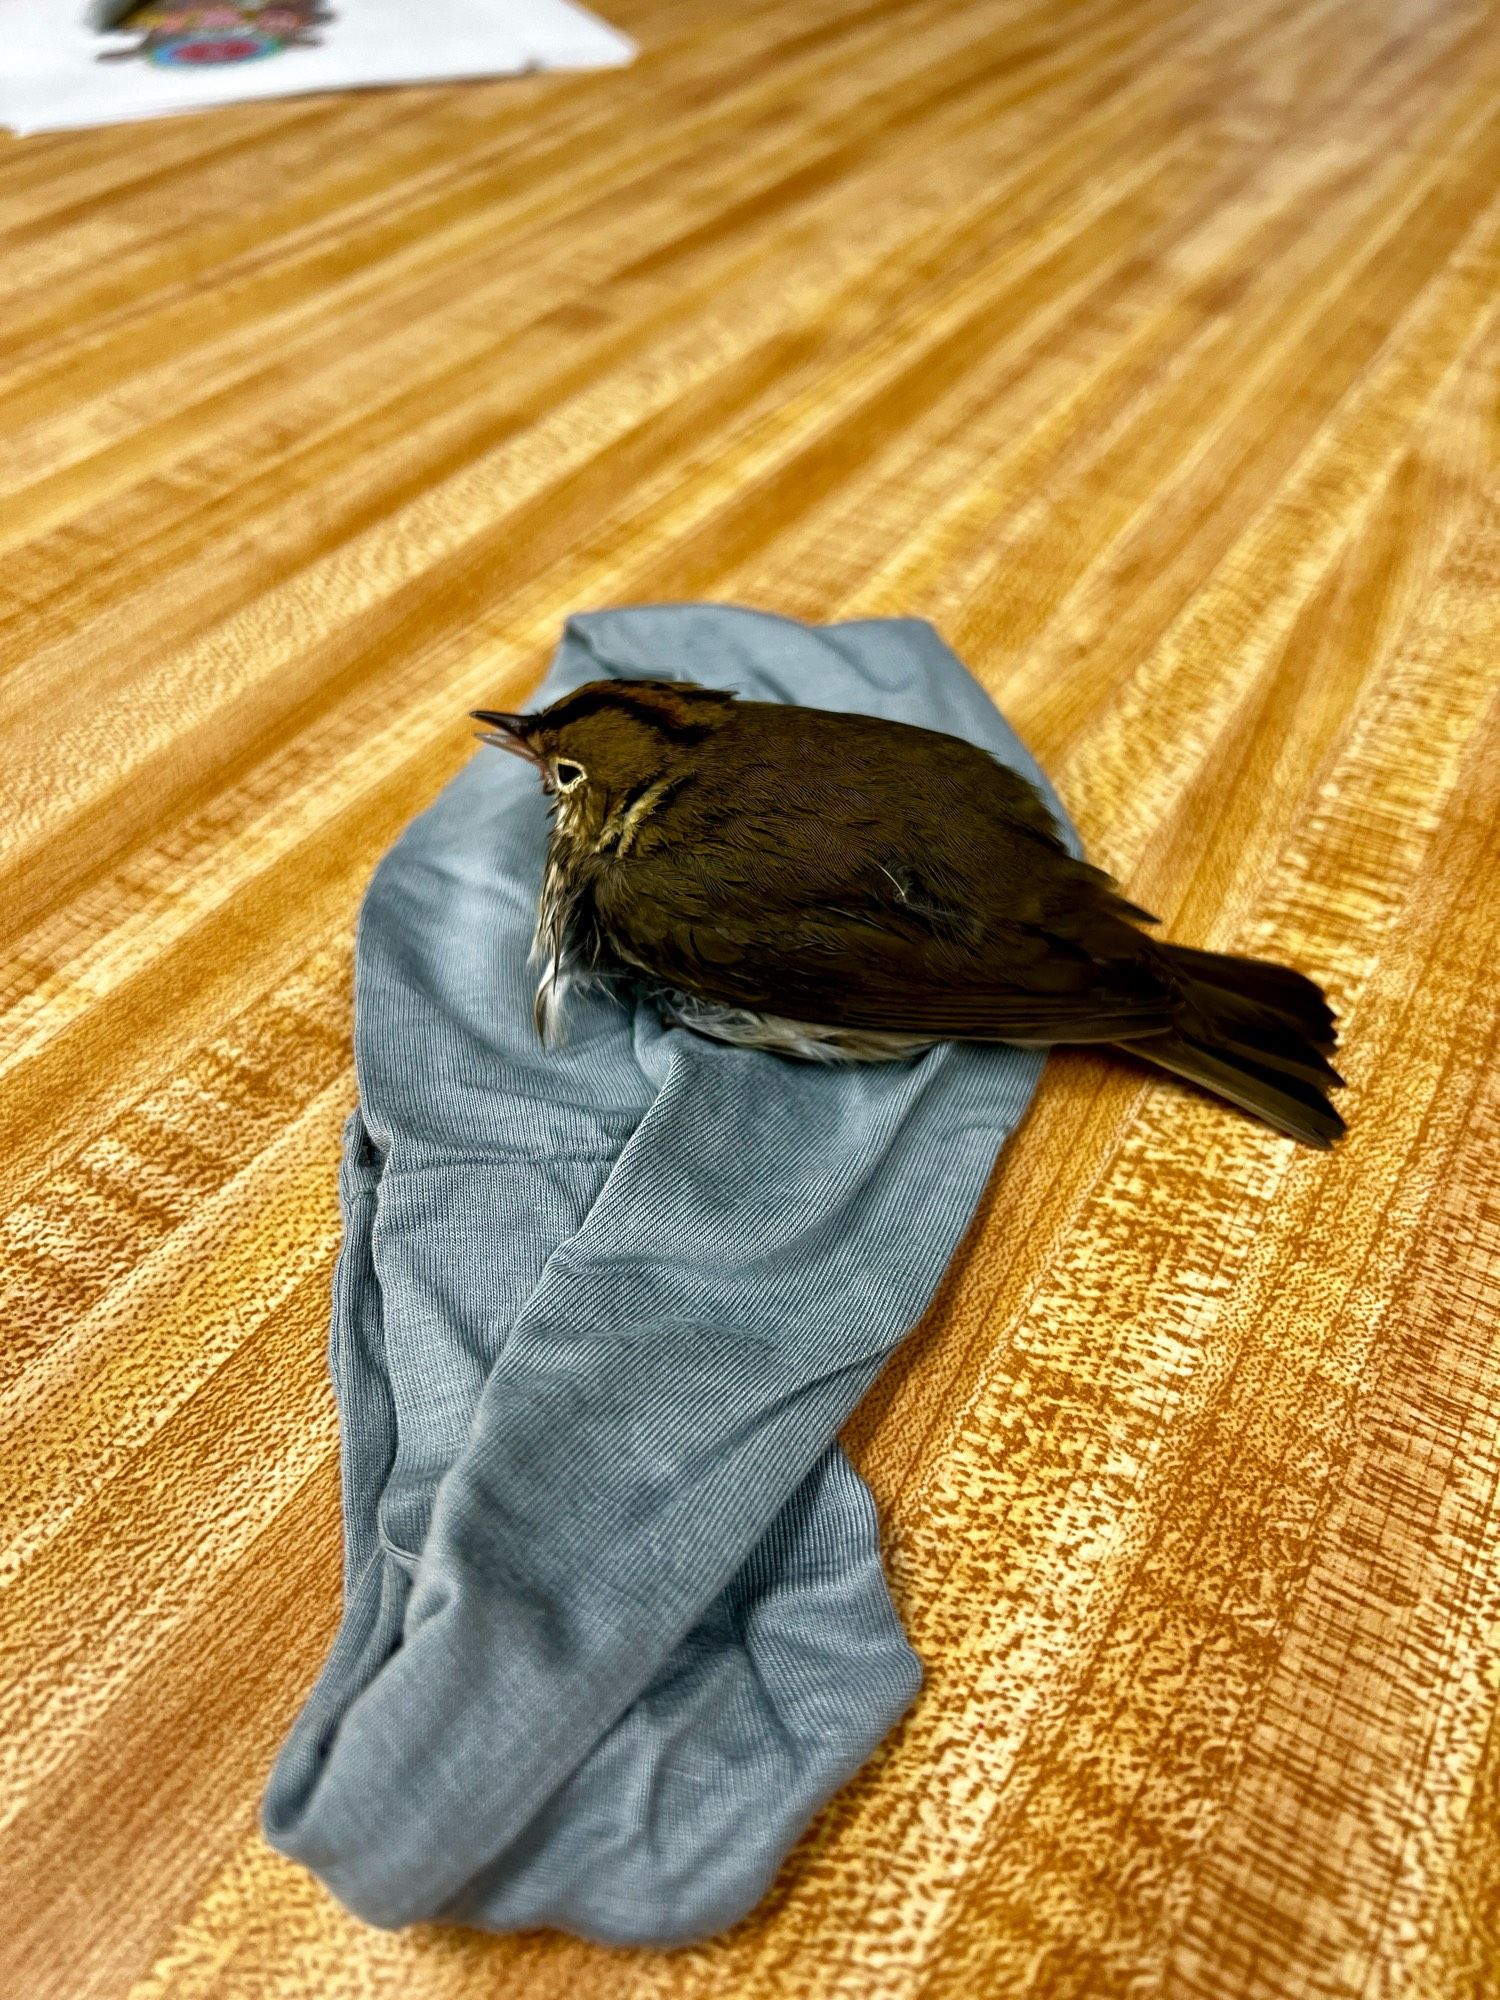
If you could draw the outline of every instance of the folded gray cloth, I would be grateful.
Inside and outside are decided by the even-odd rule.
[[[839,1427],[930,1298],[1043,1063],[1036,1051],[943,1045],[906,1064],[828,1070],[711,1042],[598,994],[570,998],[565,1045],[544,1051],[532,1030],[529,946],[547,826],[535,775],[518,760],[480,752],[383,860],[364,905],[357,938],[355,1047],[361,1106],[348,1125],[330,1361],[342,1420],[346,1613],[329,1659],[273,1770],[262,1813],[267,1840],[314,1871],[353,1913],[385,1927],[433,1917],[494,1930],[549,1925],[602,1941],[665,1945],[711,1934],[752,1908],[815,1808],[859,1767],[912,1701],[921,1676],[886,1591],[872,1500],[834,1440]],[[1040,774],[970,676],[924,623],[883,620],[815,629],[742,609],[680,605],[574,618],[538,703],[598,676],[690,678],[752,696],[881,714],[966,734],[1040,782]]]

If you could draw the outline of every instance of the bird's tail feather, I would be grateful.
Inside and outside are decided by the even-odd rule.
[[[1314,1147],[1328,1148],[1345,1130],[1343,1119],[1319,1089],[1287,1075],[1271,1072],[1241,1058],[1224,1055],[1174,1034],[1145,1037],[1124,1045],[1129,1051],[1220,1096],[1277,1129]]]
[[[1155,946],[1182,998],[1174,1030],[1129,1041],[1130,1051],[1219,1095],[1284,1132],[1316,1147],[1328,1147],[1344,1132],[1344,1122],[1327,1095],[1343,1081],[1324,1053],[1336,1045],[1335,1019],[1321,990],[1303,975],[1272,963],[1163,945]]]
[[[1321,988],[1310,977],[1273,961],[1204,951],[1177,945],[1153,944],[1154,953],[1164,957],[1180,984],[1202,986],[1219,995],[1230,995],[1243,1002],[1256,1003],[1292,1024],[1316,1049],[1333,1049],[1337,1040],[1335,1016]]]

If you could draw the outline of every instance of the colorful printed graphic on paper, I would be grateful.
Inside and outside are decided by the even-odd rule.
[[[142,34],[143,39],[131,48],[101,52],[99,61],[145,60],[162,67],[193,68],[229,65],[264,59],[290,48],[319,46],[319,37],[309,31],[335,17],[316,0],[216,0],[215,4],[192,6],[142,6],[118,22],[118,32]]]

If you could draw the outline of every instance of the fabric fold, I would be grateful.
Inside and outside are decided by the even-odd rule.
[[[310,1867],[355,1914],[382,1926],[436,1918],[497,1930],[548,1925],[605,1941],[665,1945],[708,1935],[753,1908],[808,1818],[869,1756],[914,1698],[921,1676],[885,1587],[873,1504],[835,1437],[891,1350],[920,1317],[1041,1070],[1040,1052],[945,1045],[908,1064],[826,1070],[712,1043],[602,995],[574,995],[563,1047],[536,1044],[528,953],[547,823],[533,775],[515,759],[479,754],[381,863],[362,912],[356,951],[356,1057],[361,1103],[345,1137],[344,1228],[330,1346],[343,1443],[347,1607],[333,1651],[273,1770],[262,1819],[271,1844]],[[732,607],[665,605],[574,618],[538,702],[599,676],[690,678],[767,698],[879,713],[968,735],[1039,781],[1041,776],[977,685],[925,624],[881,620],[819,629]]]

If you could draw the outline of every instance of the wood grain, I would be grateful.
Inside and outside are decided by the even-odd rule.
[[[293,102],[1,146],[0,509],[3,1268],[0,1753],[0,1989],[17,2000],[562,2000],[1163,1996],[1161,2000],[1459,2000],[1500,1991],[1500,1102],[1496,1015],[1500,916],[1500,14],[1474,0],[619,0],[609,10],[645,51],[628,72]],[[570,610],[688,596],[741,601],[816,619],[903,612],[936,620],[1046,763],[1095,853],[1189,940],[1292,957],[1329,981],[1347,1028],[1349,1141],[1315,1157],[1163,1081],[1082,1053],[1057,1057],[933,1311],[854,1420],[850,1441],[882,1504],[895,1590],[930,1679],[909,1723],[808,1833],[763,1909],[724,1939],[674,1955],[599,1951],[562,1938],[368,1933],[256,1838],[259,1786],[335,1626],[339,1567],[333,1413],[322,1370],[356,902],[379,852],[470,753],[467,707],[521,702]]]

